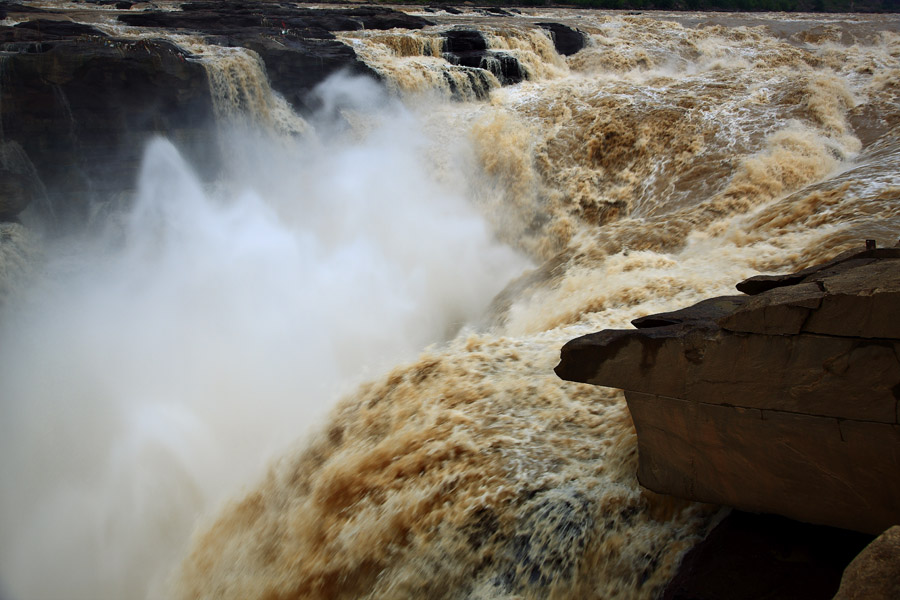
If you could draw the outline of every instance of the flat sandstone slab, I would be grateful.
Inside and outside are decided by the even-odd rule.
[[[574,339],[565,345],[556,373],[564,379],[624,389],[638,435],[640,483],[654,491],[761,512],[770,512],[805,521],[876,533],[900,521],[900,338],[900,254],[897,248],[849,253],[828,263],[791,275],[754,278],[737,286],[754,295],[707,300],[687,309],[637,319],[635,330],[608,330]]]

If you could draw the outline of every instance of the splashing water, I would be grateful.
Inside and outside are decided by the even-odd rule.
[[[559,10],[481,22],[490,45],[518,57],[530,80],[504,89],[486,72],[472,80],[491,88],[490,101],[447,103],[448,81],[462,72],[440,58],[440,35],[457,17],[418,32],[341,33],[407,106],[373,92],[371,83],[331,81],[324,88],[316,135],[270,145],[265,134],[228,136],[231,179],[206,190],[166,141],[150,144],[134,206],[99,237],[47,248],[46,276],[17,289],[0,315],[0,395],[6,399],[0,421],[0,476],[10,484],[0,507],[0,577],[18,597],[117,598],[147,596],[162,598],[653,598],[663,587],[683,554],[708,528],[717,509],[655,495],[637,485],[635,435],[620,392],[559,381],[551,371],[564,341],[600,328],[625,327],[632,318],[732,292],[735,282],[761,271],[787,271],[825,260],[868,237],[890,246],[900,237],[899,24],[895,17],[800,16],[775,22],[768,16],[661,15],[656,18]],[[585,32],[589,46],[566,59],[550,54],[549,37],[534,25],[552,18]],[[528,267],[525,259],[493,241],[495,235],[541,266],[514,281],[484,310],[503,285]],[[186,537],[200,519],[185,559]]]
[[[288,158],[282,143],[267,149],[258,140],[251,152],[270,158],[262,193],[246,186],[223,198],[204,189],[172,145],[160,139],[148,145],[134,206],[96,240],[69,240],[66,247],[49,249],[48,277],[8,306],[2,321],[2,348],[0,396],[16,401],[3,403],[1,477],[9,483],[2,506],[3,577],[22,598],[141,598],[148,581],[184,542],[196,516],[225,492],[250,481],[266,459],[319,421],[338,392],[454,332],[479,314],[502,285],[528,263],[494,241],[479,216],[455,190],[434,182],[416,150],[424,143],[411,115],[394,105],[364,140],[340,140],[295,148]],[[40,566],[49,560],[58,567],[55,577],[47,578]],[[356,96],[359,103],[385,104],[377,98]]]

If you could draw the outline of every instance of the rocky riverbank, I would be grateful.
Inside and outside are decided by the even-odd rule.
[[[337,72],[379,78],[336,33],[363,30],[415,31],[431,23],[426,19],[384,7],[368,6],[313,8],[270,2],[190,2],[165,10],[123,2],[103,9],[120,24],[162,34],[137,38],[112,35],[89,23],[90,10],[40,8],[0,2],[0,66],[3,76],[0,91],[2,146],[0,150],[0,220],[10,220],[36,198],[43,202],[58,223],[84,222],[93,202],[128,187],[134,179],[147,138],[160,134],[174,140],[203,177],[212,178],[219,163],[215,145],[208,143],[216,122],[215,99],[211,96],[209,75],[201,59],[163,36],[198,36],[206,44],[223,48],[248,48],[260,58],[269,84],[302,116],[320,108],[313,88]],[[478,82],[492,75],[504,85],[519,83],[527,75],[513,55],[489,49],[482,32],[462,25],[445,32],[438,55]],[[539,24],[550,33],[560,54],[573,54],[585,45],[584,35],[569,27],[553,22]],[[476,86],[486,98],[487,83]]]
[[[635,319],[635,330],[608,330],[575,339],[564,346],[557,372],[563,379],[623,388],[637,432],[640,458],[638,477],[643,485],[657,492],[866,533],[879,533],[900,521],[900,489],[895,474],[900,471],[900,433],[898,409],[900,331],[896,315],[900,300],[900,248],[878,249],[873,247],[846,253],[829,262],[793,274],[754,277],[736,285],[745,295],[714,298],[681,310]],[[708,548],[689,557],[668,598],[705,597],[715,588],[712,564],[729,555],[728,532],[710,535]],[[859,544],[838,531],[811,528],[788,536],[775,545],[815,539],[815,548],[851,548]],[[763,521],[746,529],[740,547],[759,543],[759,532],[769,528]],[[797,580],[796,564],[776,588],[783,592]],[[760,570],[770,575],[782,570],[770,565]],[[786,527],[771,528],[784,537]]]
[[[217,461],[229,466],[249,453],[233,450],[235,438],[271,441],[276,423],[298,436],[298,421],[280,415],[251,435],[243,426],[274,379],[271,404],[290,406],[335,382],[313,373],[296,378],[300,358],[322,353],[305,318],[324,314],[322,340],[348,339],[332,354],[354,376],[382,357],[359,351],[377,336],[359,333],[381,316],[358,284],[372,274],[369,257],[403,255],[379,290],[404,288],[408,273],[435,276],[409,289],[435,289],[438,300],[403,300],[408,307],[444,306],[451,292],[467,293],[489,254],[471,241],[433,244],[435,261],[404,261],[454,226],[443,212],[433,235],[401,215],[445,194],[496,216],[492,231],[545,265],[506,289],[485,325],[348,398],[316,444],[294,463],[301,478],[273,479],[244,505],[254,524],[226,516],[186,564],[186,582],[218,599],[235,572],[252,573],[241,585],[291,594],[304,585],[328,598],[383,586],[373,597],[474,597],[473,581],[486,596],[651,598],[664,588],[684,552],[707,532],[718,506],[693,504],[668,494],[793,517],[734,512],[686,559],[666,598],[722,598],[738,585],[747,597],[826,597],[836,590],[844,564],[896,516],[897,405],[896,249],[866,250],[791,276],[756,277],[740,287],[747,295],[714,298],[689,309],[636,319],[638,328],[567,345],[567,378],[627,388],[639,441],[620,392],[557,381],[551,369],[563,340],[711,295],[755,272],[804,267],[861,238],[896,239],[897,89],[889,68],[896,22],[759,19],[701,15],[656,17],[474,7],[398,9],[357,5],[312,8],[281,2],[102,2],[0,4],[0,305],[15,273],[44,269],[24,222],[71,230],[98,223],[75,243],[100,246],[77,269],[101,267],[125,245],[148,262],[93,276],[116,283],[79,296],[62,285],[32,329],[19,325],[46,296],[39,284],[6,313],[5,398],[10,398],[5,455],[20,457],[22,473],[40,472],[25,444],[47,449],[48,465],[92,434],[94,416],[133,409],[136,429],[163,399],[178,398],[189,426],[217,424],[229,394],[241,433],[223,430]],[[25,590],[51,583],[72,597],[141,597],[161,564],[175,556],[202,502],[185,506],[174,526],[179,486],[153,483],[155,513],[137,536],[128,498],[115,524],[130,555],[119,572],[78,589],[117,589],[110,595],[69,591],[107,557],[88,553],[73,577],[47,582],[43,571],[18,575],[66,543],[83,549],[105,525],[40,545],[21,515],[60,484],[51,467],[43,493],[16,490],[19,504],[1,515],[11,525],[3,576]],[[357,113],[360,102],[334,108],[315,88],[340,71],[365,76],[364,87],[410,98],[405,109],[426,115],[435,146],[394,153],[407,140]],[[135,219],[129,203],[161,208],[173,235],[152,236],[159,221]],[[439,318],[413,316],[401,326],[386,320],[382,345]],[[459,179],[441,169],[453,143],[465,137]],[[101,433],[94,473],[118,450],[118,435]],[[163,522],[178,531],[148,559],[145,550]],[[456,331],[470,314],[451,307],[435,331]],[[133,190],[147,143],[151,151],[145,197]],[[137,363],[135,382],[118,385],[117,357]],[[44,394],[46,373],[71,374],[56,396]],[[76,260],[61,246],[54,267],[67,276]],[[346,216],[364,235],[334,241]],[[33,441],[16,419],[36,405]],[[237,360],[205,363],[231,341]],[[96,362],[72,365],[89,344],[98,349]],[[263,327],[228,328],[248,316],[265,317]],[[137,457],[122,471],[140,477],[149,470]],[[90,492],[105,491],[88,476],[72,476]],[[373,229],[385,235],[385,246],[366,244]],[[125,294],[117,283],[124,273],[137,275]],[[77,417],[47,428],[48,414]],[[334,251],[347,262],[317,268]],[[243,193],[241,168],[257,176]],[[171,312],[152,291],[170,291]],[[272,148],[257,152],[273,123]],[[795,519],[855,529],[808,527]],[[381,458],[371,462],[374,430]],[[182,241],[197,242],[193,262]],[[365,306],[340,309],[353,296]],[[75,510],[63,517],[91,524]]]
[[[751,295],[715,298],[676,312],[648,316],[634,321],[635,330],[606,331],[573,340],[564,346],[557,372],[564,379],[624,388],[639,438],[641,483],[653,490],[695,500],[724,504],[752,511],[775,513],[805,521],[877,534],[900,520],[900,449],[897,391],[900,387],[900,331],[895,315],[900,302],[900,248],[886,248],[847,253],[828,263],[789,276],[755,277],[737,286]]]

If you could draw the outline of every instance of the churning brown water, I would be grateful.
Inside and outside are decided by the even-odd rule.
[[[709,528],[717,509],[664,498],[638,487],[634,430],[620,392],[559,381],[552,372],[561,345],[572,337],[732,291],[734,283],[755,273],[801,269],[870,238],[892,246],[900,235],[900,23],[896,17],[644,15],[525,11],[501,21],[485,15],[439,16],[442,25],[417,32],[353,32],[341,37],[386,80],[389,97],[362,81],[331,80],[322,88],[323,114],[304,123],[261,87],[259,65],[248,52],[193,48],[208,63],[233,176],[212,189],[201,186],[172,146],[159,140],[150,147],[134,210],[107,225],[101,240],[69,240],[65,246],[3,253],[0,276],[39,261],[44,275],[19,275],[1,316],[2,472],[6,494],[0,516],[0,576],[16,598],[527,598],[654,598],[685,552]],[[494,47],[517,56],[529,80],[503,88],[493,75],[451,66],[440,58],[442,29],[474,20]],[[588,33],[589,47],[567,58],[557,55],[547,34],[533,23],[561,21]]]

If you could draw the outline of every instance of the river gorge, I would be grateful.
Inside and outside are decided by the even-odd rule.
[[[731,292],[735,283],[757,274],[795,271],[832,258],[868,238],[892,247],[900,237],[900,22],[896,15],[656,13],[530,8],[313,6],[291,3],[88,3],[24,1],[3,6],[0,24],[0,165],[4,179],[0,231],[0,592],[4,600],[164,598],[656,598],[684,556],[722,516],[722,508],[656,494],[638,485],[636,436],[622,391],[560,380],[553,371],[564,343],[575,337]]]

